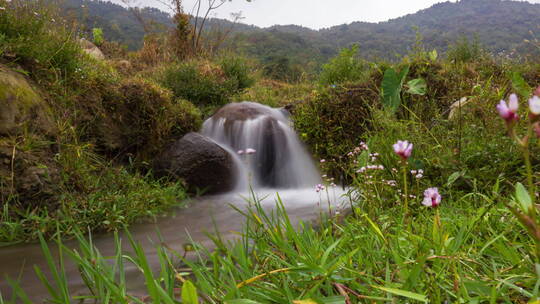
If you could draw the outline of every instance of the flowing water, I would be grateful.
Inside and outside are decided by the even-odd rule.
[[[227,105],[204,123],[201,133],[212,139],[233,154],[238,170],[237,191],[245,191],[249,185],[255,188],[280,188],[297,189],[311,187],[321,182],[319,174],[310,156],[292,128],[291,123],[283,110],[271,108],[263,105],[251,102],[244,102]],[[254,149],[256,153],[249,155],[243,154],[239,155],[238,151],[244,152],[248,149]]]
[[[279,110],[252,103],[239,103],[240,109],[255,109],[256,115],[252,115],[247,119],[238,120],[216,115],[205,122],[202,133],[211,138],[232,154],[238,170],[236,189],[230,193],[209,196],[193,199],[188,208],[175,210],[170,215],[160,218],[154,223],[139,224],[131,227],[130,232],[136,241],[140,242],[146,252],[152,267],[157,268],[159,263],[155,247],[161,243],[160,238],[172,249],[183,253],[183,245],[193,240],[212,249],[212,244],[206,234],[217,228],[224,239],[232,239],[237,236],[236,232],[241,231],[245,219],[229,205],[244,209],[247,205],[245,198],[250,196],[247,190],[250,185],[259,198],[263,198],[261,204],[265,210],[272,210],[275,206],[276,198],[278,193],[294,225],[302,221],[313,221],[319,218],[321,212],[326,212],[329,205],[333,208],[339,208],[341,192],[338,188],[333,188],[323,195],[314,191],[314,185],[320,182],[319,174],[311,158],[293,130],[287,117]],[[33,302],[42,302],[47,296],[46,290],[33,271],[34,264],[47,270],[46,262],[38,244],[31,244],[4,248],[0,248],[0,292],[6,300],[12,293],[5,278],[20,279],[21,287],[26,290]],[[70,281],[70,293],[80,294],[86,291],[76,266],[68,261],[65,266],[66,274]],[[114,254],[114,241],[111,235],[94,237],[94,244],[105,256]],[[134,294],[143,290],[141,274],[137,269],[128,267],[126,271],[129,285]],[[254,154],[238,154],[237,150],[244,150],[248,148],[256,150]],[[67,247],[75,248],[77,244],[68,241]],[[124,237],[124,248],[130,247]]]

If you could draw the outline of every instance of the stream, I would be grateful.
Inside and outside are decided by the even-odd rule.
[[[193,200],[188,208],[176,209],[172,215],[158,219],[155,223],[138,224],[131,227],[130,232],[135,240],[143,246],[153,269],[158,269],[159,263],[156,252],[156,245],[159,244],[158,231],[167,246],[183,254],[183,245],[190,242],[190,238],[208,248],[213,248],[212,243],[205,233],[212,233],[216,227],[224,239],[231,240],[238,237],[237,232],[241,232],[244,218],[240,213],[232,208],[229,204],[233,204],[241,209],[246,209],[247,203],[244,198],[248,193],[231,193],[222,195],[206,196]],[[42,302],[49,296],[46,289],[34,272],[34,264],[44,270],[48,269],[45,259],[39,244],[30,244],[3,248],[0,249],[0,292],[6,301],[10,299],[11,289],[5,279],[8,275],[12,280],[21,277],[20,286],[26,291],[33,302]],[[301,222],[316,221],[322,212],[327,212],[329,198],[333,208],[337,208],[344,203],[340,197],[342,193],[340,189],[336,188],[329,190],[329,195],[316,193],[313,188],[308,189],[262,190],[258,191],[259,197],[266,197],[261,203],[265,210],[272,210],[275,206],[275,196],[278,192],[294,226]],[[84,294],[86,289],[76,266],[66,258],[66,274],[69,279],[70,292],[74,295]],[[137,295],[137,290],[142,290],[143,279],[139,271],[127,263],[126,276],[129,287],[133,294]],[[94,236],[94,244],[104,256],[113,255],[115,249],[113,235]],[[122,238],[124,248],[130,248],[129,242],[126,238]],[[65,244],[71,248],[76,248],[77,244],[72,241]],[[55,244],[50,243],[51,250],[56,258]],[[193,259],[193,255],[187,257]]]

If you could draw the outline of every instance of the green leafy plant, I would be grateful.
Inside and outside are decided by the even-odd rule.
[[[381,93],[383,106],[392,113],[395,113],[400,107],[402,100],[402,92],[404,83],[409,71],[409,66],[406,66],[401,69],[399,73],[393,68],[387,68],[384,73],[383,79],[381,85]],[[414,79],[407,82],[407,93],[415,95],[424,95],[427,89],[427,85],[424,79],[418,78],[419,79]]]
[[[231,98],[253,84],[253,80],[249,74],[249,69],[244,60],[237,58],[226,58],[221,59],[219,66],[213,63],[202,61],[192,61],[180,63],[166,67],[160,80],[164,86],[170,89],[177,98],[185,99],[200,107],[211,106],[219,106],[229,102]]]
[[[337,85],[349,82],[353,82],[361,80],[364,74],[365,67],[363,62],[357,56],[359,46],[355,44],[349,48],[345,48],[340,51],[339,55],[333,58],[326,64],[322,66],[322,70],[319,77],[319,83],[326,85]]]
[[[100,28],[93,28],[92,31],[93,37],[93,41],[97,46],[101,46],[102,45],[104,41],[104,37],[103,30]]]

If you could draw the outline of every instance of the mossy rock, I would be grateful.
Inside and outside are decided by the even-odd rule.
[[[105,105],[109,112],[102,118],[99,127],[100,140],[98,144],[109,154],[113,154],[116,159],[121,159],[127,156],[133,156],[141,161],[148,161],[167,144],[181,137],[189,132],[198,130],[202,122],[200,111],[188,101],[178,99],[174,99],[170,91],[149,80],[136,77],[122,81],[116,90],[118,98],[110,101]]]
[[[54,127],[51,110],[48,106],[45,101],[22,74],[16,72],[0,64],[0,135],[20,135],[26,132],[37,132],[45,134],[52,134]]]

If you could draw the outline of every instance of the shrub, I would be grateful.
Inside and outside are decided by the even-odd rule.
[[[92,32],[93,36],[93,41],[97,46],[101,46],[102,45],[104,41],[104,37],[103,30],[100,28],[93,28]]]
[[[190,102],[186,100],[182,99],[177,99],[174,103],[174,110],[176,117],[176,122],[173,128],[173,134],[176,138],[186,134],[190,132],[199,130],[202,125],[202,115],[200,110],[194,105]]]
[[[171,66],[165,69],[161,80],[165,87],[170,88],[176,98],[186,99],[198,106],[219,106],[227,103],[231,96],[242,90],[239,87],[243,79],[233,73],[237,72],[235,65],[228,65],[228,76],[220,67],[208,62],[189,61]]]
[[[371,83],[366,82],[358,85],[345,87],[323,89],[312,95],[310,99],[297,105],[293,110],[293,118],[295,126],[303,140],[310,146],[317,157],[325,159],[335,159],[339,162],[339,158],[357,146],[361,140],[365,138],[366,131],[370,128],[371,110],[378,102],[377,88]],[[338,168],[331,168],[331,171],[337,171]]]
[[[132,154],[142,161],[149,160],[154,153],[162,148],[168,141],[182,136],[188,132],[198,130],[201,123],[201,114],[192,104],[184,100],[175,101],[171,92],[148,80],[136,77],[122,81],[116,93],[119,99],[109,101],[104,105],[108,112],[101,121],[99,126],[102,137],[102,146],[111,152],[123,155]]]
[[[319,78],[319,83],[326,85],[333,85],[348,82],[352,82],[361,80],[364,73],[364,65],[361,60],[357,58],[358,49],[358,45],[354,45],[349,48],[345,48],[340,51],[339,55],[331,59],[327,64],[323,65]]]
[[[291,63],[290,57],[275,55],[274,56],[270,56],[264,59],[264,63],[263,72],[265,76],[273,79],[278,80],[290,82],[299,82],[304,74],[304,70],[302,69],[300,65]]]
[[[235,93],[240,92],[250,87],[254,84],[254,80],[250,74],[250,69],[247,60],[243,58],[235,56],[226,56],[221,58],[219,62],[220,66],[224,73],[231,83],[231,88],[235,89]]]

